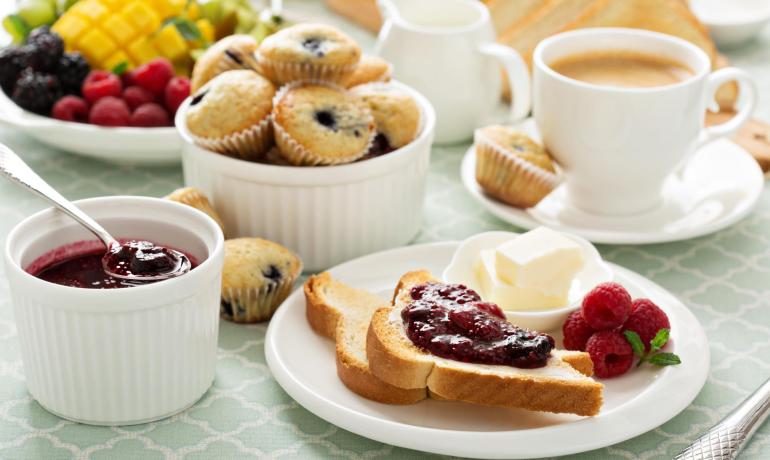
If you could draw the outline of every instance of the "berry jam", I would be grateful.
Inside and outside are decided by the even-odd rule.
[[[545,366],[555,343],[551,336],[517,327],[506,321],[503,312],[497,305],[481,301],[480,296],[473,290],[458,284],[453,285],[429,283],[413,287],[410,292],[412,300],[401,312],[408,336],[415,345],[437,356],[463,362],[512,366],[520,368],[536,368]]]
[[[105,255],[104,246],[97,242],[82,242],[71,247],[67,246],[55,250],[34,262],[27,270],[30,274],[48,282],[71,287],[94,289],[108,289],[132,287],[154,283],[161,280],[133,281],[118,279],[105,272],[103,262]],[[127,241],[108,253],[107,262],[112,272],[126,275],[131,274],[150,275],[167,272],[169,267],[173,268],[175,259],[170,257],[169,249],[155,245],[146,241]],[[194,259],[188,256],[193,268],[197,265]]]

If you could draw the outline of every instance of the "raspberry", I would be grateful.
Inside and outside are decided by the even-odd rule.
[[[608,378],[618,376],[627,372],[632,366],[634,359],[634,355],[631,346],[623,335],[615,331],[601,331],[593,334],[588,340],[586,344],[586,352],[588,352],[594,365],[594,372],[597,377],[604,378]]]
[[[580,311],[578,310],[571,313],[567,318],[563,326],[563,340],[564,348],[570,350],[585,351],[586,342],[595,332],[591,327],[584,319]]]
[[[623,330],[630,330],[636,332],[640,337],[645,346],[646,351],[650,349],[650,342],[655,336],[659,330],[665,328],[670,330],[670,323],[666,314],[656,305],[648,299],[644,298],[640,298],[633,301],[632,311],[624,326]]]
[[[130,122],[131,126],[140,127],[158,127],[169,126],[169,118],[168,114],[164,108],[158,104],[154,103],[146,103],[136,109],[131,116]]]
[[[185,77],[174,77],[169,82],[165,89],[165,105],[169,112],[173,115],[176,113],[178,108],[182,103],[190,94],[190,80]]]
[[[121,77],[122,82],[124,87],[134,86],[138,85],[137,84],[134,77],[134,70],[128,70],[122,74]]]
[[[133,78],[136,84],[150,91],[159,96],[163,95],[165,88],[174,75],[173,65],[168,60],[161,58],[156,58],[141,66],[133,71]]]
[[[105,126],[128,126],[131,116],[130,110],[124,100],[109,95],[98,100],[93,106],[89,115],[89,122],[93,124]]]
[[[624,287],[617,283],[607,282],[598,285],[585,296],[582,302],[582,315],[586,322],[595,330],[605,330],[614,329],[623,325],[631,311],[632,305],[632,301],[631,297]]]
[[[89,114],[89,107],[85,100],[76,96],[68,95],[58,100],[54,105],[52,111],[52,116],[57,119],[67,121],[72,121],[84,123],[88,122]]]
[[[93,104],[102,98],[111,96],[120,98],[122,90],[122,84],[119,78],[114,74],[110,72],[101,70],[95,70],[90,72],[83,83],[82,90],[83,97],[91,104]]]
[[[131,110],[136,110],[140,106],[146,103],[151,103],[156,101],[154,94],[144,88],[137,86],[128,86],[123,92],[123,98],[126,102]]]

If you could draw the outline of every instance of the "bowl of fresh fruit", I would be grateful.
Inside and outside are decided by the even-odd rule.
[[[114,162],[141,164],[175,163],[180,160],[181,140],[173,126],[174,113],[190,92],[190,74],[196,58],[212,43],[222,37],[236,33],[249,34],[260,40],[282,25],[282,19],[266,11],[261,15],[245,0],[20,0],[16,11],[3,19],[3,26],[14,42],[0,49],[0,121],[58,149]]]

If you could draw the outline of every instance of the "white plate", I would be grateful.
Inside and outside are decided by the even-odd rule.
[[[467,190],[486,209],[499,218],[511,224],[527,229],[545,225],[553,229],[581,236],[595,243],[616,244],[648,244],[684,240],[712,233],[732,225],[750,213],[758,201],[764,186],[764,176],[756,161],[741,147],[731,141],[722,139],[707,145],[696,152],[680,174],[669,178],[664,187],[664,203],[657,208],[643,214],[616,217],[590,214],[576,208],[569,203],[565,185],[561,185],[534,207],[526,210],[509,206],[488,196],[482,191],[475,178],[476,156],[473,146],[468,150],[461,164],[461,179]],[[533,138],[540,139],[534,123],[531,119],[519,126]]]
[[[151,165],[173,164],[181,162],[181,152],[182,140],[174,127],[152,128],[114,127],[104,127],[88,124],[62,121],[28,112],[19,107],[0,90],[0,122],[4,123],[20,130],[39,141],[54,148],[85,156],[116,163]]]
[[[694,315],[670,293],[641,276],[612,264],[615,280],[625,285],[633,296],[648,296],[667,312],[672,326],[672,339],[669,348],[684,360],[680,366],[656,369],[645,366],[621,377],[605,381],[604,407],[599,415],[589,418],[478,406],[463,403],[428,400],[409,406],[388,405],[372,402],[349,391],[337,378],[333,343],[312,331],[305,318],[305,300],[302,290],[298,289],[285,301],[272,320],[267,332],[265,350],[268,364],[278,383],[300,404],[318,416],[346,430],[382,442],[407,448],[441,454],[481,458],[530,458],[571,454],[608,446],[644,433],[666,422],[687,407],[699,392],[705,382],[709,365],[709,354],[706,336]],[[349,284],[389,296],[399,277],[406,271],[424,268],[441,275],[458,247],[458,243],[439,243],[401,248],[366,256],[330,269],[333,276]]]

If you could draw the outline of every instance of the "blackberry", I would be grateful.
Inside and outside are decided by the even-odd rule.
[[[15,46],[10,46],[0,49],[0,87],[6,94],[10,96],[23,69],[27,67],[28,55],[23,48]]]
[[[90,66],[82,55],[77,52],[70,52],[63,55],[59,61],[58,67],[56,73],[61,85],[62,91],[66,94],[71,94],[80,95],[83,82],[90,71]]]
[[[29,111],[43,115],[49,115],[52,107],[57,100],[61,97],[61,90],[59,82],[55,76],[48,74],[36,72],[28,67],[21,74],[12,93],[11,99],[19,106]]]
[[[48,72],[55,72],[57,68],[64,51],[64,45],[63,41],[59,35],[50,31],[50,26],[44,26],[33,30],[29,35],[27,39],[27,45],[32,47],[35,58],[34,68],[39,71]]]

